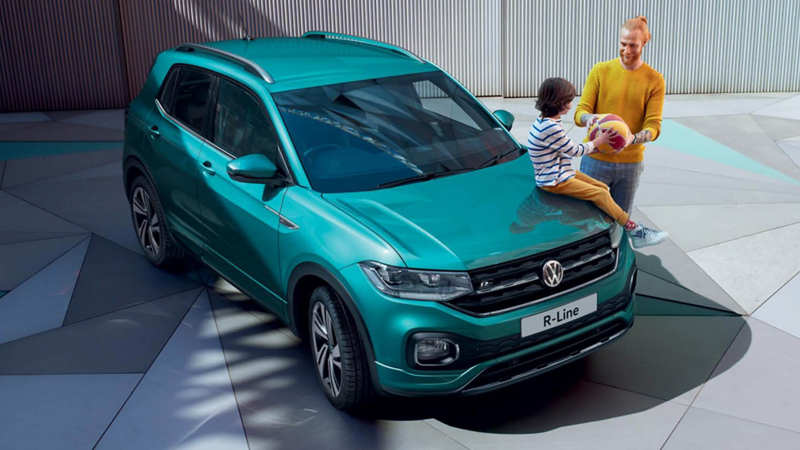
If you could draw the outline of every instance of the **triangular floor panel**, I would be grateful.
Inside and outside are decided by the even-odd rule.
[[[800,271],[800,224],[795,224],[687,253],[693,260],[749,313],[754,311],[764,302]]]
[[[0,374],[6,375],[101,373],[143,373],[148,369],[199,295],[202,288],[197,288],[179,294],[156,300],[11,342],[0,346]]]
[[[3,178],[2,188],[5,189],[22,184],[80,171],[111,162],[121,160],[121,150],[110,150],[72,154],[57,155],[13,160],[7,162],[6,172]],[[123,166],[120,161],[119,166]]]
[[[662,230],[669,230],[670,237],[685,253],[690,251],[800,222],[800,203],[787,203],[785,204],[741,204],[715,205],[661,206],[640,207],[639,209]]]
[[[0,232],[0,246],[10,244],[44,240],[48,240],[72,236],[82,235],[87,238],[90,234],[88,232],[76,233],[62,233],[32,232],[33,233],[25,232]]]
[[[124,110],[117,109],[115,110],[102,110],[83,115],[65,119],[63,119],[63,122],[118,130],[124,130]]]
[[[94,236],[90,247],[65,320],[66,325],[134,305],[185,291],[201,285],[196,281],[158,269],[146,259],[98,236]]]
[[[663,299],[685,304],[692,305],[724,311],[729,311],[731,310],[713,300],[702,296],[696,293],[656,277],[646,272],[639,270],[636,293],[651,297]]]
[[[87,238],[71,250],[0,299],[0,344],[59,327],[61,326],[66,312],[91,239]]]
[[[0,289],[11,290],[38,272],[64,254],[80,242],[86,239],[90,236],[85,234],[59,238],[0,245]]]
[[[650,297],[640,294],[636,294],[636,315],[639,316],[739,316],[731,312],[722,311],[718,309],[714,309],[691,305],[684,303]]]
[[[16,450],[33,449],[83,450],[92,448],[122,406],[141,378],[141,373],[120,375],[68,375],[46,376],[0,376],[0,423],[3,431],[0,435],[0,444],[3,448]]]
[[[205,290],[197,300],[96,447],[101,450],[151,449],[172,448],[216,448],[230,450],[247,449],[248,445],[208,296]]]
[[[33,232],[76,233],[88,233],[88,231],[54,215],[42,209],[5,192],[0,191],[0,209],[5,217],[11,218],[11,220],[0,220],[0,232]]]
[[[44,123],[34,126],[3,133],[2,139],[8,141],[105,141],[122,140],[124,137],[124,132],[119,130],[75,124],[64,122],[54,121],[52,122]]]
[[[792,138],[800,136],[800,120],[795,120],[776,117],[757,115],[751,116],[773,141]]]

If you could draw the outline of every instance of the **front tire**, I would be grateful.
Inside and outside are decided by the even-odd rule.
[[[154,265],[165,270],[176,271],[183,267],[186,259],[185,252],[174,239],[167,228],[162,205],[154,189],[145,177],[139,176],[132,182],[129,200],[134,228],[137,238],[146,258]]]
[[[309,340],[318,378],[331,404],[338,409],[352,411],[361,409],[369,404],[374,395],[369,375],[368,363],[361,340],[352,317],[344,307],[336,292],[328,286],[321,286],[314,290],[310,298],[309,317]]]

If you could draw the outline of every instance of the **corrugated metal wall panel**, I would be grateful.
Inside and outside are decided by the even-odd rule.
[[[501,2],[494,0],[439,0],[384,0],[379,2],[364,0],[228,0],[205,1],[185,0],[141,0],[121,3],[131,97],[138,94],[154,56],[159,52],[186,42],[201,42],[242,37],[239,14],[254,37],[297,36],[309,30],[321,30],[357,35],[399,45],[438,65],[452,74],[477,95],[502,95],[501,60]]]
[[[126,78],[123,68],[117,1],[101,0],[3,0],[0,9],[0,100],[0,111],[84,109],[123,107],[128,101]]]
[[[574,82],[579,92],[593,63],[616,57],[618,27],[628,18],[642,13],[648,17],[653,37],[645,51],[645,60],[666,76],[668,93],[778,92],[800,91],[800,0],[730,0],[723,3],[711,0],[417,0],[1,0],[0,19],[0,111],[9,111],[121,107],[138,93],[155,54],[184,42],[200,42],[241,37],[240,16],[255,37],[295,36],[314,29],[360,35],[400,45],[446,69],[477,95],[534,96],[541,81],[550,76],[562,76]]]
[[[560,76],[572,81],[580,93],[586,76],[595,62],[616,58],[618,30],[625,20],[640,14],[647,16],[653,38],[645,49],[644,59],[665,76],[668,94],[710,93],[779,92],[800,91],[800,0],[774,0],[758,2],[747,0],[729,0],[723,3],[716,0],[618,0],[592,1],[505,0],[506,29],[505,50],[507,62],[503,95],[510,97],[534,96],[542,80],[552,76]]]

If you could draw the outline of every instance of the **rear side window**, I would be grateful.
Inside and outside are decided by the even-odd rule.
[[[223,79],[219,84],[218,98],[215,113],[213,139],[214,144],[237,157],[258,153],[263,154],[278,166],[276,159],[278,148],[277,140],[274,130],[259,101],[245,90],[234,84]]]
[[[178,73],[176,84],[174,90],[174,102],[170,114],[191,129],[200,134],[204,133],[203,132],[207,110],[207,103],[210,87],[214,77],[211,74],[201,71],[185,67],[181,67]]]
[[[166,112],[171,114],[172,108],[172,103],[174,96],[174,89],[179,70],[177,67],[172,69],[168,75],[164,84],[160,95],[158,99],[162,106]]]

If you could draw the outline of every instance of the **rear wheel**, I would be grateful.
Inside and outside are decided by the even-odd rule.
[[[368,405],[374,396],[369,374],[368,364],[361,340],[352,318],[333,289],[328,286],[316,288],[311,295],[309,313],[309,339],[318,377],[331,404],[339,410],[358,410]]]
[[[163,208],[155,191],[146,178],[140,176],[133,181],[130,192],[130,201],[133,224],[139,244],[148,260],[155,265],[166,270],[177,270],[183,267],[185,260],[185,252],[178,244],[170,234],[165,222]]]

